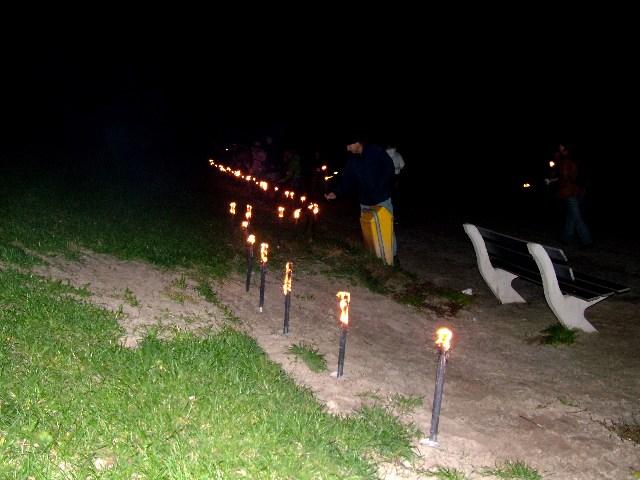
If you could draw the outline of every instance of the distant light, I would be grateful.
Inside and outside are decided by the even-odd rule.
[[[555,162],[553,161],[549,161],[549,167],[553,168],[555,166]]]
[[[227,147],[225,147],[225,151],[229,151],[229,148]]]
[[[338,171],[334,171],[333,174],[334,175],[338,175],[339,172]]]
[[[321,168],[322,171],[326,171],[327,170],[327,166],[326,165],[322,165]]]
[[[523,186],[523,188],[530,188],[531,186],[531,184],[529,183],[524,183]]]

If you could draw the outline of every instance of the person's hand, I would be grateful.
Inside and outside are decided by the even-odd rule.
[[[336,197],[335,193],[331,192],[329,193],[324,195],[327,200],[332,200],[336,199]]]

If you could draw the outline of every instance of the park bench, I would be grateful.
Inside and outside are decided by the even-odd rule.
[[[543,286],[545,297],[549,306],[560,322],[568,328],[591,332],[597,331],[584,315],[586,309],[612,295],[627,292],[630,288],[605,280],[577,272],[571,267],[563,250],[535,243],[529,242],[470,224],[464,224],[464,229],[471,240],[477,257],[478,266],[481,274],[491,290],[501,303],[525,303],[524,298],[512,287],[512,281],[518,277]]]

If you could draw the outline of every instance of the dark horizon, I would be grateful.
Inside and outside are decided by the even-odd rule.
[[[461,204],[510,204],[515,196],[536,195],[519,189],[523,181],[534,182],[539,195],[546,162],[557,142],[577,143],[593,178],[594,202],[600,210],[620,214],[634,193],[636,148],[632,122],[627,120],[632,101],[623,88],[613,90],[603,83],[594,90],[589,83],[555,82],[525,65],[497,67],[495,62],[487,62],[485,70],[470,71],[470,66],[434,68],[431,74],[415,75],[415,64],[398,64],[385,75],[384,69],[330,68],[312,64],[305,67],[262,59],[257,63],[207,59],[205,50],[164,57],[161,50],[145,56],[135,49],[127,54],[104,49],[71,52],[53,47],[34,56],[15,54],[4,65],[11,74],[4,90],[1,159],[5,167],[30,161],[36,166],[81,176],[112,176],[138,183],[164,177],[186,183],[203,173],[207,159],[228,141],[249,141],[269,135],[307,149],[321,148],[336,166],[344,160],[343,134],[352,130],[368,131],[373,141],[395,143],[407,162],[406,183],[416,199]]]

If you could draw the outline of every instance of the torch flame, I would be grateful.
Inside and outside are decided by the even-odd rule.
[[[248,243],[253,246],[255,242],[256,239],[254,234],[250,234],[247,238],[247,243]]]
[[[291,191],[290,194],[290,198],[293,199],[294,199],[295,193],[296,192]]]
[[[242,174],[240,170],[236,170],[234,173],[234,176],[237,177],[241,177]]]
[[[214,160],[213,159],[209,159],[209,162],[210,166],[214,166],[215,164]]]
[[[283,218],[284,216],[285,207],[279,206],[278,209],[278,216],[279,218]]]
[[[251,176],[246,176],[245,179],[247,181],[251,181]]]
[[[301,209],[295,209],[293,214],[294,218],[295,219],[300,219]]]
[[[287,262],[285,268],[285,275],[283,285],[283,291],[284,295],[286,295],[291,292],[292,284],[292,271],[293,263],[291,262]]]
[[[314,215],[317,215],[319,212],[319,207],[317,203],[315,203],[314,202],[312,211]]]
[[[241,226],[243,229],[247,229],[249,224],[250,223],[246,220],[241,222]]]
[[[279,187],[275,186],[277,187],[274,187],[274,191],[277,191],[275,192],[279,191]]]
[[[290,193],[289,191],[285,191],[284,194],[286,198],[289,198]]]
[[[327,170],[327,166],[326,165],[322,165],[321,168],[322,171],[326,171]]]
[[[553,168],[555,166],[555,162],[553,161],[549,161],[549,167]]]
[[[306,199],[306,196],[304,195],[303,194],[300,198],[301,203],[305,203]]]
[[[339,304],[341,312],[340,315],[340,320],[342,324],[346,327],[349,321],[349,314],[350,294],[349,292],[339,291],[336,296],[340,299]]]
[[[263,191],[267,191],[268,189],[268,183],[265,181],[261,181],[260,183],[260,187]]]
[[[252,216],[252,206],[248,204],[246,206],[245,218],[248,220],[250,220]]]
[[[230,207],[229,210],[230,214],[235,215],[236,213],[236,202],[230,202],[229,207]]]
[[[260,250],[261,257],[261,261],[266,264],[268,260],[268,249],[269,245],[266,243],[261,243],[261,252]]]
[[[452,331],[445,327],[441,327],[436,332],[436,339],[435,343],[437,347],[443,350],[441,351],[447,352],[451,346],[451,342],[453,335]]]

